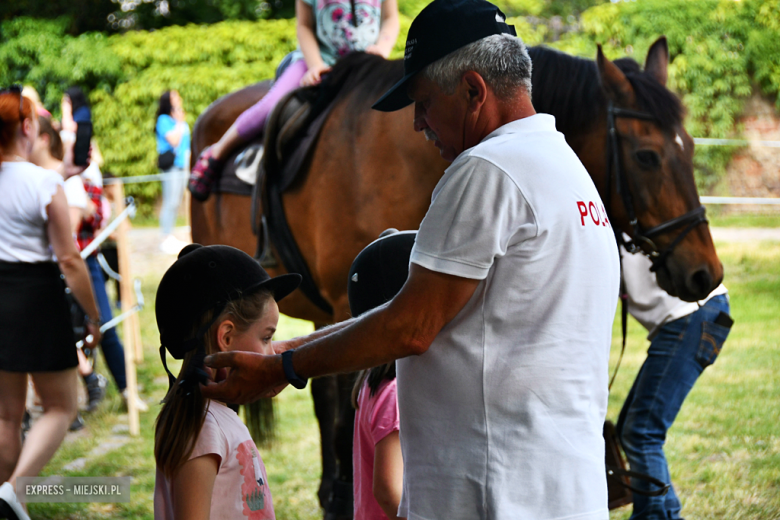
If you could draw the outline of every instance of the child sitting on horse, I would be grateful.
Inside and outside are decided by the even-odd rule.
[[[252,140],[263,131],[268,117],[277,103],[282,97],[296,88],[317,85],[339,58],[353,51],[363,51],[387,58],[395,43],[399,30],[397,0],[366,0],[359,2],[352,0],[296,0],[295,8],[297,21],[296,28],[299,45],[297,49],[283,60],[280,68],[284,69],[266,95],[254,105],[242,113],[217,143],[203,150],[192,169],[190,189],[196,199],[205,201],[224,161],[239,144]]]
[[[375,520],[399,519],[397,513],[403,485],[403,461],[401,451],[399,431],[399,419],[396,384],[396,366],[394,361],[359,373],[352,394],[352,405],[356,409],[353,442],[353,477],[354,519]],[[352,315],[356,317],[389,301],[399,292],[407,279],[410,256],[416,235],[413,231],[395,232],[388,230],[361,252],[352,264],[348,285],[349,304]]]
[[[225,518],[266,520],[275,518],[265,467],[247,428],[228,404],[202,397],[199,383],[206,379],[202,361],[207,354],[223,351],[244,351],[271,353],[272,338],[277,326],[279,312],[276,302],[294,290],[300,282],[300,275],[290,274],[272,278],[249,256],[240,250],[227,246],[202,246],[193,244],[185,247],[161,280],[156,299],[156,315],[161,341],[161,358],[169,376],[170,386],[156,423],[155,442],[156,476],[154,498],[155,519],[187,518],[192,519]],[[183,361],[178,377],[174,378],[167,368],[164,349]]]

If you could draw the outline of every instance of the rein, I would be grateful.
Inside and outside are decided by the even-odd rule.
[[[611,208],[611,187],[614,168],[616,190],[622,201],[632,229],[631,240],[627,242],[622,238],[622,232],[615,228],[615,235],[619,244],[624,246],[629,253],[644,252],[652,262],[651,271],[655,272],[661,267],[677,245],[698,225],[707,222],[704,206],[700,206],[686,213],[646,230],[639,224],[635,210],[633,198],[629,189],[625,171],[621,166],[619,147],[619,137],[615,123],[616,118],[620,117],[654,121],[654,117],[647,113],[615,107],[610,101],[607,111],[608,135],[608,157],[606,186],[607,208]],[[680,234],[664,249],[660,251],[652,239],[680,228],[686,226]],[[641,246],[646,244],[647,248]]]
[[[618,108],[609,102],[607,110],[608,135],[606,192],[607,212],[611,206],[611,192],[613,168],[617,193],[621,198],[632,229],[630,241],[626,241],[621,230],[617,228],[613,219],[613,228],[618,246],[623,246],[631,255],[642,251],[652,262],[651,271],[655,272],[661,267],[677,245],[698,225],[707,222],[704,206],[700,206],[684,214],[644,231],[638,221],[634,206],[634,202],[629,188],[625,171],[621,166],[619,147],[619,138],[615,123],[616,118],[620,117],[654,121],[654,117],[647,113],[628,109]],[[670,485],[646,474],[607,465],[607,473],[611,476],[621,476],[644,481],[656,487],[652,490],[643,490],[617,479],[620,484],[635,493],[647,496],[662,496],[668,492]],[[622,345],[620,356],[608,386],[610,391],[617,374],[625,351],[627,335],[628,297],[621,272],[620,296],[621,304]],[[686,226],[665,249],[659,251],[652,238],[670,232]],[[648,252],[640,244],[647,245]],[[620,260],[622,272],[622,251]]]
[[[621,199],[632,229],[630,240],[626,242],[621,231],[612,220],[613,229],[618,246],[623,246],[630,254],[643,253],[652,261],[651,271],[655,272],[664,265],[667,259],[677,245],[698,225],[707,222],[704,206],[700,206],[686,213],[646,230],[639,224],[625,171],[621,166],[619,144],[619,137],[614,120],[619,117],[655,121],[655,117],[648,113],[615,107],[610,100],[607,109],[608,141],[607,146],[606,205],[607,211],[611,209],[612,181],[613,175],[617,194]],[[618,362],[609,384],[610,389],[616,376],[625,350],[627,329],[627,295],[624,282],[621,275],[620,297],[621,301],[622,347]],[[686,226],[667,247],[660,251],[652,239],[680,228]],[[621,254],[621,271],[622,269],[622,252]]]

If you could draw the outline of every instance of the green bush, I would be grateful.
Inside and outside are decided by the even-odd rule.
[[[156,173],[156,156],[153,126],[158,97],[167,88],[181,92],[190,126],[208,105],[221,96],[255,82],[271,77],[281,58],[296,47],[295,20],[230,21],[207,25],[174,26],[150,32],[137,31],[109,36],[92,32],[75,37],[66,34],[67,20],[41,20],[17,18],[0,25],[0,85],[21,82],[37,87],[47,108],[57,115],[62,92],[73,83],[87,89],[93,108],[95,131],[106,163],[104,169],[122,177]],[[688,110],[686,125],[691,134],[698,137],[734,137],[740,135],[735,123],[754,87],[780,102],[780,8],[775,0],[697,0],[656,0],[652,2],[601,3],[584,11],[578,20],[572,13],[602,0],[578,0],[563,11],[559,3],[548,0],[505,0],[499,3],[508,14],[523,14],[510,19],[527,45],[546,44],[564,51],[592,59],[596,53],[596,43],[602,43],[608,58],[631,56],[642,61],[650,44],[662,33],[668,37],[671,55],[669,86],[681,95]],[[734,148],[700,146],[695,157],[700,184],[707,186],[718,180]],[[414,16],[427,4],[426,0],[401,0],[401,34],[391,57],[402,58],[406,32]],[[128,185],[128,191],[148,204],[159,194],[159,183]],[[551,17],[567,15],[567,29],[559,34],[549,28]]]
[[[95,131],[100,140],[107,169],[119,176],[137,176],[156,172],[156,148],[153,130],[159,96],[167,89],[179,90],[191,129],[194,125],[196,118],[217,98],[253,83],[272,77],[279,61],[296,46],[294,20],[258,22],[224,22],[208,26],[171,27],[152,32],[135,32],[109,37],[111,52],[116,56],[126,77],[111,90],[93,90],[90,99],[94,108]],[[127,191],[146,202],[160,193],[159,183],[127,185]]]
[[[606,55],[612,59],[625,56],[635,57],[641,62],[653,41],[662,33],[667,36],[672,60],[669,69],[669,87],[681,96],[688,111],[685,128],[695,137],[738,137],[740,129],[734,125],[743,109],[745,99],[753,93],[753,83],[757,81],[763,93],[776,99],[780,108],[780,61],[780,8],[775,0],[700,0],[693,2],[682,0],[655,0],[651,2],[637,2],[605,3],[583,12],[580,32],[567,34],[553,45],[568,52],[594,57],[596,53],[595,43],[603,44]],[[699,146],[695,156],[698,181],[705,188],[716,183],[736,148],[730,147]]]

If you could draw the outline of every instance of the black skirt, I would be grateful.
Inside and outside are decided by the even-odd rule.
[[[59,371],[75,367],[78,361],[69,307],[65,293],[65,286],[56,263],[18,263],[0,262],[0,370],[15,372],[30,372]]]

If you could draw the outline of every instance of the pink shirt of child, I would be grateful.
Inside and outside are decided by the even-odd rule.
[[[216,401],[210,401],[203,426],[189,460],[208,454],[216,454],[220,459],[212,496],[210,515],[210,520],[275,520],[275,516],[265,467],[247,428],[235,412],[226,406]],[[172,484],[158,467],[156,474],[154,497],[154,520],[173,520],[174,505]]]
[[[399,419],[397,399],[396,379],[382,381],[375,396],[371,396],[367,382],[363,384],[358,397],[358,407],[355,417],[353,448],[354,500],[354,520],[386,520],[387,517],[375,498],[373,492],[373,475],[375,446],[390,433],[399,430]]]

